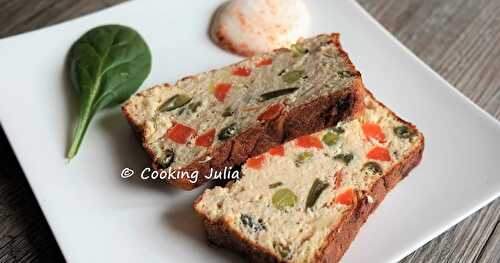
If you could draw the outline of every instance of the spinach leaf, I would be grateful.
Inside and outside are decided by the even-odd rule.
[[[131,96],[143,82],[151,70],[151,53],[143,38],[135,30],[125,26],[117,25],[103,25],[90,30],[74,43],[69,52],[68,58],[69,76],[72,85],[78,93],[80,106],[78,124],[75,129],[73,141],[67,154],[67,159],[72,159],[77,153],[87,129],[95,113],[104,108],[119,105]]]

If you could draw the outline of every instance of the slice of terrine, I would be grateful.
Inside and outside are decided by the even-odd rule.
[[[168,181],[172,185],[186,189],[192,189],[204,183],[211,170],[220,170],[244,163],[247,159],[266,151],[271,147],[305,134],[311,133],[334,125],[339,121],[355,116],[362,111],[362,100],[364,92],[361,76],[350,61],[346,52],[341,49],[338,34],[318,36],[301,40],[289,49],[280,49],[270,53],[258,55],[221,69],[215,70],[184,78],[173,86],[166,84],[153,87],[134,96],[123,106],[124,114],[140,135],[144,147],[151,157],[156,168],[164,169],[171,168],[179,171],[198,172],[198,179],[194,182],[190,178],[184,177]]]
[[[413,125],[402,120],[381,104],[367,96],[365,112],[362,116],[354,120],[342,122],[336,126],[313,134],[300,137],[283,145],[271,148],[269,151],[248,160],[242,169],[244,175],[240,180],[232,182],[226,187],[216,187],[206,191],[195,201],[194,208],[203,220],[210,240],[216,244],[244,253],[253,262],[338,262],[371,212],[376,208],[390,189],[420,162],[424,146],[424,137]]]

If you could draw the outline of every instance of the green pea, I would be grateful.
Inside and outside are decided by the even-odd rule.
[[[287,209],[288,208],[294,207],[297,201],[297,197],[291,190],[287,188],[283,188],[274,193],[272,197],[272,203],[274,207],[278,209],[283,211]]]
[[[311,152],[304,152],[300,154],[299,154],[296,159],[295,162],[296,166],[298,167],[304,163],[306,161],[312,158],[313,157],[313,153]]]
[[[305,71],[303,70],[292,70],[282,75],[282,78],[286,83],[291,84],[297,81],[302,78],[305,74]]]
[[[322,140],[326,145],[331,146],[335,145],[337,142],[339,137],[337,133],[331,132],[327,132],[327,133],[323,135]]]

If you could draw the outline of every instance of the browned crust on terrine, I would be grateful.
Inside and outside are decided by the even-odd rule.
[[[167,181],[170,185],[187,190],[191,190],[200,186],[210,180],[204,175],[209,175],[211,168],[217,171],[221,171],[226,167],[231,167],[243,164],[247,159],[262,153],[272,147],[306,134],[310,134],[335,125],[340,121],[357,117],[364,109],[363,100],[365,93],[365,89],[361,79],[361,75],[357,70],[341,46],[338,32],[330,35],[331,39],[330,43],[336,46],[347,64],[356,77],[351,87],[319,97],[313,100],[285,111],[274,120],[260,123],[256,121],[255,126],[249,128],[233,138],[224,142],[190,164],[177,170],[190,172],[198,171],[199,175],[196,183],[189,182],[189,178],[182,178]],[[144,130],[140,123],[131,116],[126,103],[122,108],[123,113],[130,124],[134,127],[143,143],[143,148],[154,161],[154,154],[151,148],[145,142]],[[208,156],[212,156],[208,162],[203,162]],[[164,88],[169,88],[170,84],[164,84]],[[157,165],[153,162],[153,167],[157,170]],[[142,92],[136,96],[144,96]],[[277,50],[274,52],[283,52],[283,50]]]
[[[361,227],[366,221],[368,217],[378,206],[382,202],[386,195],[399,181],[407,176],[411,170],[419,164],[421,160],[424,148],[424,136],[414,125],[401,119],[393,112],[390,109],[390,114],[402,122],[418,131],[418,136],[422,143],[406,155],[404,159],[393,166],[385,172],[384,176],[375,182],[369,191],[362,193],[361,197],[352,209],[330,233],[321,249],[317,252],[314,258],[314,262],[324,262],[333,263],[339,261],[351,244]],[[239,233],[235,231],[224,221],[210,221],[201,211],[196,211],[203,220],[209,241],[219,246],[227,248],[245,254],[251,262],[284,262],[274,256],[271,252],[255,243],[251,242],[246,239]],[[202,194],[194,201],[194,206],[202,200]],[[373,202],[368,201],[368,195],[372,198]],[[367,91],[368,97],[373,95]],[[382,103],[374,100],[379,104],[385,107]]]

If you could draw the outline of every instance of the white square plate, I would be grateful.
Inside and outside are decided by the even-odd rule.
[[[172,82],[182,76],[223,66],[241,59],[217,48],[208,40],[207,29],[211,15],[220,2],[203,0],[169,1],[138,0],[62,24],[0,41],[0,66],[2,70],[0,100],[0,120],[42,209],[67,260],[73,262],[233,262],[241,259],[226,251],[208,247],[201,224],[190,206],[199,191],[187,192],[164,188],[155,183],[121,179],[120,172],[125,166],[140,171],[148,162],[128,125],[118,109],[105,111],[95,118],[78,156],[69,164],[64,158],[77,105],[73,90],[65,81],[64,60],[67,50],[79,36],[94,26],[110,23],[119,23],[134,27],[145,37],[153,52],[153,70],[143,87],[167,81]],[[427,137],[423,163],[395,188],[364,226],[344,258],[343,262],[389,262],[398,260],[500,195],[500,176],[498,168],[500,152],[500,124],[459,93],[399,43],[353,1],[337,0],[306,1],[314,18],[311,34],[340,31],[343,45],[360,71],[368,88],[381,100],[404,118],[416,124]]]

